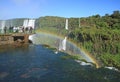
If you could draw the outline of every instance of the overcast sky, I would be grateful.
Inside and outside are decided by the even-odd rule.
[[[37,18],[43,16],[53,16],[70,17],[87,17],[93,15],[99,14],[101,15],[105,15],[106,13],[111,14],[112,14],[113,11],[118,10],[120,11],[120,0],[0,0],[0,19],[4,19],[19,18]]]

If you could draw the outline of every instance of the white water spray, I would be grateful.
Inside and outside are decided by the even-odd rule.
[[[65,52],[66,48],[67,37],[65,37],[65,39],[61,42],[60,40],[59,47],[59,51],[64,50]]]
[[[6,21],[4,19],[1,23],[1,28],[0,26],[1,32],[2,33],[4,33],[4,29]]]
[[[35,20],[33,19],[26,19],[25,21],[24,19],[23,25],[25,28],[28,27],[32,27],[34,30],[35,26]]]
[[[68,29],[68,19],[66,19],[65,28],[67,31]]]
[[[29,19],[28,26],[29,28],[30,26],[34,29],[35,24],[35,20],[31,19],[30,21]]]
[[[29,26],[28,25],[28,21],[30,20],[24,20],[23,25],[25,27]]]

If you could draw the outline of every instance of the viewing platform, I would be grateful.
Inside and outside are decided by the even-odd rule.
[[[22,43],[20,44],[29,43],[29,35],[35,34],[33,33],[13,33],[11,34],[0,34],[0,45],[11,44],[19,44]]]

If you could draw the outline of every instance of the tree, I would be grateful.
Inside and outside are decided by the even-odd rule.
[[[120,18],[120,11],[114,11],[112,15],[110,16],[113,18]]]

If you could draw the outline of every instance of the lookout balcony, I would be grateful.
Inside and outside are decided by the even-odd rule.
[[[10,30],[6,30],[6,31],[3,32],[5,33],[0,33],[0,45],[11,44],[17,44],[22,43],[20,44],[29,43],[29,35],[31,35],[35,33],[35,31],[31,31],[19,32],[11,32]]]

